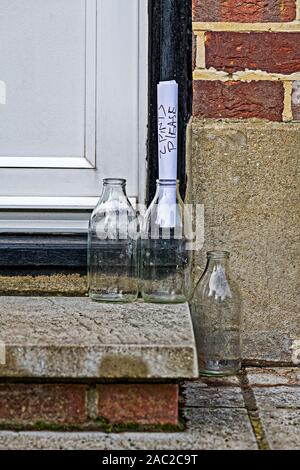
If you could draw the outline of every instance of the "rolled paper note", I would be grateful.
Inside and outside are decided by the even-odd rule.
[[[0,104],[6,104],[6,86],[5,82],[0,80]]]
[[[177,180],[178,137],[178,84],[174,81],[166,81],[158,83],[158,143],[159,169],[159,180]],[[165,189],[161,188],[161,193],[159,198],[158,207],[157,224],[164,228],[173,228],[176,224],[176,185]]]
[[[172,180],[177,180],[177,160],[178,152],[177,148],[178,144],[178,84],[174,81],[159,82],[158,87],[158,135],[159,169],[159,179]]]

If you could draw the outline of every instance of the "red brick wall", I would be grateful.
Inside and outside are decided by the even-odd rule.
[[[235,22],[286,22],[294,20],[296,17],[296,4],[295,0],[193,0],[193,15],[194,21],[209,21],[224,22],[228,21]]]
[[[195,35],[194,46],[194,116],[201,118],[214,118],[243,119],[256,118],[274,121],[300,120],[300,25],[299,16],[300,0],[193,0],[193,27]]]
[[[110,427],[116,425],[128,425],[159,426],[174,426],[174,430],[179,424],[179,387],[175,384],[104,384],[96,386],[81,384],[72,384],[2,383],[0,387],[0,430],[9,428],[36,429],[53,429],[54,425],[59,428],[75,427],[79,429],[90,429],[94,430],[103,429],[104,425]]]

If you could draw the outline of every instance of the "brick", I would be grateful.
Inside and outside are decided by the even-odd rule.
[[[296,4],[295,0],[193,0],[193,20],[203,22],[250,22],[286,22],[293,21],[296,17]]]
[[[289,74],[300,71],[300,33],[296,32],[287,33],[263,32],[240,33],[236,32],[208,32],[205,37],[206,61],[207,68],[213,67],[217,70],[222,70],[231,73],[236,71],[248,69],[253,70],[261,70],[272,73],[278,73]]]
[[[84,422],[86,418],[86,410],[85,385],[35,384],[0,384],[0,424],[7,423],[21,425],[33,425],[40,422],[60,425],[67,424],[79,424]]]
[[[254,118],[267,119],[271,121],[281,121],[282,119],[284,96],[284,89],[282,83],[268,81],[246,82],[228,81],[230,82],[212,81],[194,81],[194,101],[193,110],[194,116],[204,118]]]
[[[178,425],[178,385],[174,384],[106,384],[97,386],[98,394],[98,411],[100,416],[115,424],[128,423],[133,423],[143,425],[162,425],[166,424],[173,425]]]
[[[296,81],[293,83],[292,100],[292,109],[293,119],[298,120],[300,120],[300,81]]]

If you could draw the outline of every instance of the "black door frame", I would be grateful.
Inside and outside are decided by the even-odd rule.
[[[192,113],[192,0],[149,0],[149,97],[148,170],[147,201],[150,202],[154,195],[155,189],[155,182],[158,176],[157,108],[157,85],[160,81],[175,79],[179,85],[179,119],[178,142],[178,178],[180,182],[181,196],[185,198],[186,184],[186,128]]]

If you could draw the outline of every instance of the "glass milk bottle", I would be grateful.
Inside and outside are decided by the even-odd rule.
[[[156,194],[144,218],[141,234],[141,289],[144,302],[163,303],[182,303],[186,301],[189,293],[191,268],[191,254],[188,248],[188,240],[184,231],[191,228],[187,222],[188,218],[179,191],[179,184],[174,180],[158,180]]]
[[[104,179],[103,184],[103,191],[100,200],[92,214],[89,226],[88,257],[89,294],[92,300],[102,302],[131,302],[136,300],[138,296],[138,247],[139,225],[137,216],[126,194],[126,179]]]
[[[197,285],[195,289],[191,303],[191,309],[198,354],[198,359],[200,374],[218,376],[235,374],[241,369],[241,362],[240,327],[241,305],[241,300],[238,287],[232,279],[229,267],[229,253],[221,251],[213,251],[208,253],[208,262],[204,273]]]

